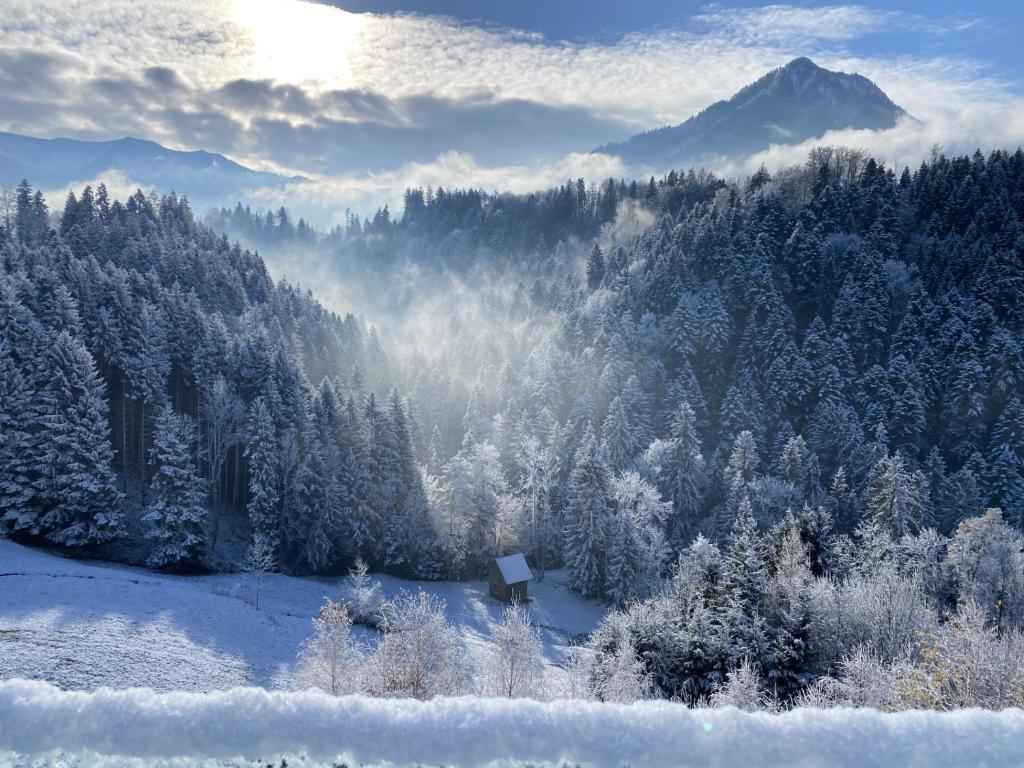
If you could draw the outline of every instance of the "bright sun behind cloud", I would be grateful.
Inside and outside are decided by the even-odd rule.
[[[357,48],[366,23],[365,17],[328,6],[290,0],[232,0],[230,7],[231,19],[251,37],[254,75],[261,78],[271,78],[281,82],[299,83],[312,81],[335,86],[342,85],[350,80],[350,56]]]

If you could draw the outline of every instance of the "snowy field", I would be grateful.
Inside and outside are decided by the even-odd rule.
[[[288,688],[298,650],[312,630],[311,621],[326,597],[340,598],[341,579],[307,579],[276,575],[264,576],[258,610],[254,605],[254,580],[250,575],[171,576],[125,566],[68,560],[0,539],[0,679],[18,677],[49,681],[64,689],[91,690],[104,686],[115,688],[145,687],[160,691],[214,691],[239,686]],[[560,662],[569,643],[592,630],[603,615],[603,607],[568,593],[557,573],[530,585],[530,612],[541,629],[546,659],[552,666]],[[423,587],[446,601],[449,621],[461,626],[471,660],[479,658],[488,641],[488,620],[500,613],[501,605],[488,597],[485,582],[425,583],[380,577],[385,596]]]
[[[440,766],[580,765],[589,768],[667,768],[671,766],[846,768],[989,767],[1024,765],[1024,714],[1021,710],[885,713],[870,710],[796,710],[779,715],[744,713],[734,709],[694,710],[666,702],[640,702],[628,705],[463,698],[437,699],[430,702],[356,697],[333,698],[320,692],[272,693],[254,688],[207,694],[159,694],[149,691],[62,692],[44,682],[0,681],[0,764],[44,766],[198,764],[216,759],[221,766],[274,761],[287,754],[289,765]]]

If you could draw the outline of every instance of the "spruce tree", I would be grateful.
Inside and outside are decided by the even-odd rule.
[[[600,452],[592,428],[588,426],[576,455],[569,481],[569,492],[566,509],[566,549],[565,558],[570,571],[570,586],[585,596],[602,596],[604,591],[610,502],[606,466]]]
[[[729,539],[725,561],[723,618],[728,634],[727,657],[730,668],[748,659],[763,669],[769,653],[768,628],[762,612],[762,602],[767,592],[768,572],[761,538],[758,533],[749,498],[745,496],[740,501]]]
[[[683,402],[675,414],[671,429],[671,447],[665,463],[661,470],[663,485],[673,506],[674,514],[669,527],[670,536],[678,548],[685,545],[696,531],[703,502],[703,495],[706,484],[706,466],[701,449],[701,442],[697,432],[695,413],[688,402]]]
[[[619,508],[610,517],[607,537],[608,557],[606,579],[604,592],[613,605],[621,606],[640,596],[639,582],[643,566],[641,562],[642,553],[635,522],[627,509]]]
[[[110,442],[106,395],[92,357],[83,345],[63,331],[53,342],[48,354],[46,366],[49,377],[44,399],[43,428],[48,449],[45,466],[39,468],[38,490],[43,509],[39,526],[51,541],[68,547],[102,543],[122,535],[123,526],[119,497],[112,468],[113,450]]]
[[[38,512],[33,503],[35,498],[31,458],[37,438],[32,431],[39,426],[33,423],[37,400],[29,388],[25,376],[16,363],[10,351],[10,345],[5,337],[0,336],[0,526],[14,533],[38,532]]]
[[[760,459],[753,433],[745,429],[737,435],[727,464],[723,472],[723,476],[727,490],[727,497],[724,512],[719,521],[718,528],[719,534],[723,539],[726,533],[732,528],[738,514],[740,504],[745,497],[749,504],[750,485],[757,476],[760,465]]]
[[[250,407],[250,436],[246,451],[248,462],[249,498],[247,507],[253,534],[262,536],[276,547],[280,540],[280,530],[279,507],[280,501],[278,455],[278,445],[273,418],[266,397],[258,397]]]
[[[915,532],[924,526],[927,503],[924,476],[919,472],[911,472],[906,469],[903,457],[897,454],[879,460],[872,469],[868,479],[866,499],[867,513],[871,518],[897,538]]]
[[[599,245],[595,243],[588,257],[586,264],[586,273],[587,285],[591,290],[595,290],[600,287],[604,279],[605,273],[605,261]]]
[[[150,458],[155,470],[152,486],[152,496],[143,518],[150,526],[146,536],[155,543],[147,561],[152,568],[189,569],[198,566],[204,553],[206,543],[205,526],[207,512],[204,506],[207,492],[206,483],[198,472],[190,445],[195,431],[194,423],[187,416],[176,414],[168,403],[159,410],[156,420],[154,440]]]
[[[637,446],[621,397],[616,396],[612,401],[602,428],[603,436],[603,447],[610,469],[622,469],[629,465],[635,455]]]

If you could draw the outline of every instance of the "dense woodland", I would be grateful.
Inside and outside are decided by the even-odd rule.
[[[135,195],[122,204],[91,188],[68,198],[58,218],[26,183],[18,190],[15,214],[0,233],[0,515],[10,536],[179,569],[227,566],[241,557],[217,545],[226,522],[272,547],[283,570],[337,573],[361,557],[375,569],[421,578],[476,578],[495,554],[523,549],[536,570],[565,566],[576,591],[618,606],[592,640],[595,681],[692,701],[727,691],[779,701],[858,701],[851,679],[946,679],[921,665],[938,648],[967,647],[1005,654],[1024,614],[1024,348],[1024,152],[933,159],[898,173],[855,151],[822,148],[804,166],[731,183],[691,171],[640,184],[574,182],[535,196],[411,189],[401,219],[386,210],[323,234],[285,212],[220,211],[199,225],[183,198]],[[419,279],[402,284],[404,306],[433,303],[428,344],[407,344],[355,317],[328,313],[309,293],[271,281],[261,259],[216,232],[219,228],[259,248],[299,245],[334,261],[339,277],[378,285],[415,265]]]

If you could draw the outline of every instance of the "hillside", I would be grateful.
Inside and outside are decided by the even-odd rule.
[[[103,563],[69,560],[0,540],[0,649],[0,678],[41,679],[71,690],[144,687],[159,691],[213,691],[248,685],[271,689],[292,688],[297,655],[326,596],[339,599],[341,579],[288,577],[276,573],[263,578],[257,610],[253,576],[241,574],[183,577]],[[530,614],[540,627],[550,675],[554,675],[568,645],[592,631],[605,611],[601,606],[568,593],[558,573],[531,586]],[[487,584],[478,581],[425,583],[381,576],[384,598],[391,598],[401,591],[426,589],[446,602],[447,619],[459,628],[471,664],[479,663],[490,642],[487,622],[498,617],[502,605],[487,596]],[[362,640],[373,641],[377,633],[361,628]]]
[[[624,142],[606,145],[597,151],[619,156],[629,163],[665,171],[671,168],[704,164],[719,158],[737,159],[766,149],[772,144],[798,144],[805,140],[823,136],[827,131],[848,128],[881,130],[893,127],[906,113],[889,99],[882,90],[862,75],[830,71],[820,67],[807,58],[798,58],[748,85],[727,100],[717,102],[681,124],[657,129],[634,136]]]

